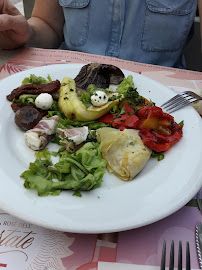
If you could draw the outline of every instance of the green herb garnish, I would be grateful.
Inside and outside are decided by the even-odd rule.
[[[182,120],[178,125],[183,127],[184,125],[184,120]]]
[[[164,155],[163,152],[157,152],[153,150],[152,151],[151,157],[153,158],[157,158],[159,162],[160,161],[164,159]]]

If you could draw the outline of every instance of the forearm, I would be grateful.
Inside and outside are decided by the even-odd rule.
[[[63,12],[58,0],[36,0],[32,15],[32,17],[28,20],[31,30],[31,36],[29,41],[26,45],[35,47],[48,48],[58,48],[63,40],[63,31],[64,19]]]
[[[36,47],[49,48],[58,48],[63,40],[63,33],[64,19],[62,7],[60,5],[58,0],[35,0],[35,3],[32,15],[32,18],[27,21],[23,15],[19,11],[16,7],[7,0],[0,0],[0,49],[14,49],[20,47],[24,45]]]
[[[31,36],[29,40],[26,44],[26,46],[32,47],[49,48],[58,48],[62,42],[62,38],[61,34],[60,36],[45,22],[39,18],[35,17],[33,17],[28,20],[31,30]]]
[[[200,21],[200,29],[201,43],[201,52],[202,50],[202,0],[198,0],[198,6]]]

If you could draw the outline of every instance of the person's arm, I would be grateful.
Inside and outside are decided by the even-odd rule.
[[[27,22],[25,18],[8,0],[0,0],[0,48],[5,49],[12,49],[17,48],[24,45],[31,46],[46,48],[57,48],[61,43],[63,39],[63,32],[64,18],[62,9],[59,4],[59,0],[36,0],[35,5],[32,16]]]
[[[3,49],[13,49],[23,45],[30,38],[31,34],[31,30],[25,18],[18,10],[18,9],[7,0],[1,0],[0,3],[0,48]]]
[[[200,22],[200,29],[201,43],[201,52],[202,50],[202,0],[198,0],[198,7]]]
[[[35,47],[48,48],[58,48],[61,43],[62,43],[63,39],[63,34],[64,18],[62,8],[59,4],[59,0],[36,0],[34,8],[32,13],[32,17],[28,21],[31,28],[31,36],[29,40],[26,45]]]

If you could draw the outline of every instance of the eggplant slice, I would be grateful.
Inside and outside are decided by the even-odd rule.
[[[121,83],[125,77],[122,71],[117,67],[112,65],[95,63],[89,63],[91,64],[84,65],[81,69],[78,75],[75,77],[76,87],[77,94],[80,96],[81,92],[86,92],[88,85],[92,84],[96,85],[96,87],[105,89],[109,87],[110,84],[114,84],[117,85]]]

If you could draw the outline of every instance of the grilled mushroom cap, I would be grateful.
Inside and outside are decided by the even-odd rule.
[[[123,81],[124,77],[124,75],[122,71],[117,67],[112,65],[95,63],[91,63],[82,67],[79,73],[75,78],[77,94],[80,96],[81,92],[85,92],[88,86],[88,85],[92,84],[96,85],[96,87],[105,89],[109,87],[110,84],[119,84]]]

